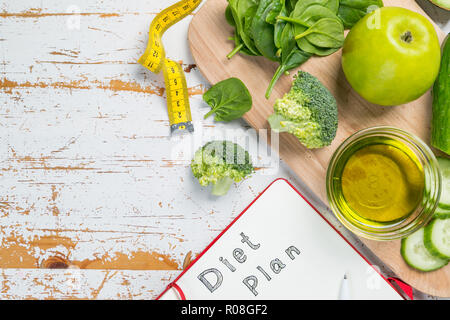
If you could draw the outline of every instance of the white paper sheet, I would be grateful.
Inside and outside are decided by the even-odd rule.
[[[402,299],[400,295],[348,243],[284,180],[276,180],[223,235],[176,283],[182,289],[187,299],[338,299],[344,275],[347,274],[349,299]],[[179,294],[173,289],[169,289],[160,299],[179,299]]]

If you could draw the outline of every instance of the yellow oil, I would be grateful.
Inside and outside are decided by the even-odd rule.
[[[378,223],[382,224],[403,219],[412,213],[420,203],[423,197],[424,183],[424,175],[423,168],[415,155],[409,148],[395,140],[385,140],[362,146],[352,152],[348,157],[342,169],[340,178],[343,206],[347,214],[358,221],[368,224]]]

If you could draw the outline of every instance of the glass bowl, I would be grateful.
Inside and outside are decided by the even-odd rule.
[[[441,177],[437,161],[433,153],[427,145],[417,137],[400,129],[392,127],[372,127],[355,133],[342,143],[333,154],[327,171],[326,184],[328,201],[333,212],[343,225],[359,236],[374,240],[392,240],[408,236],[426,224],[431,218],[438,203],[441,191]],[[363,218],[349,206],[343,194],[341,183],[341,177],[348,159],[358,150],[366,146],[374,144],[387,144],[397,147],[410,156],[423,170],[424,182],[422,198],[412,212],[396,220],[379,222]]]

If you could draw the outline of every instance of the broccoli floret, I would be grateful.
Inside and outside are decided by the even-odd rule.
[[[337,104],[335,99],[329,91],[317,78],[306,72],[299,71],[294,80],[291,90],[285,94],[283,98],[277,100],[274,106],[275,113],[270,116],[268,120],[272,129],[277,132],[288,132],[294,135],[308,148],[320,148],[331,144],[336,135],[338,123],[338,117]]]
[[[212,194],[219,196],[224,195],[227,193],[233,182],[239,182],[247,176],[253,173],[254,169],[248,152],[239,145],[229,141],[212,141],[207,143],[201,148],[197,150],[191,163],[191,167],[193,174],[198,180],[201,186],[207,186],[212,183]]]

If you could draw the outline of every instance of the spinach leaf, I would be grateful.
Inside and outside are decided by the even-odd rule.
[[[277,52],[277,56],[279,57],[281,53],[282,41],[283,41],[282,34],[285,27],[287,23],[286,21],[276,19],[275,21],[274,34],[274,42],[275,46],[279,49]],[[281,0],[282,4],[282,5],[281,9],[276,18],[280,16],[285,17],[288,15],[287,9],[286,6],[286,0]]]
[[[261,54],[259,52],[255,53],[256,48],[254,48],[254,43],[251,48],[247,47],[241,35],[243,32],[245,38],[247,42],[253,41],[249,36],[248,28],[251,24],[251,20],[253,17],[252,12],[256,11],[256,5],[248,8],[244,16],[244,20],[243,26],[241,29],[241,33],[238,33],[236,28],[234,40],[235,40],[235,48],[231,52],[227,54],[227,58],[230,59],[237,53],[240,52],[252,56],[256,56]]]
[[[271,24],[274,25],[275,25],[277,16],[279,15],[284,5],[284,0],[273,0],[272,4],[271,2],[271,7],[267,14],[266,19],[265,17],[266,22]]]
[[[344,40],[344,28],[342,22],[336,19],[327,18],[323,18],[318,21],[312,25],[309,29],[304,32],[300,34],[295,36],[295,39],[298,40],[304,37],[312,44],[319,47],[326,48],[339,48],[343,46]]]
[[[235,47],[227,56],[228,59],[230,59],[238,52],[240,52],[252,56],[256,56],[261,54],[259,52],[254,54],[254,51],[247,47],[239,34],[235,38]],[[243,28],[242,32],[247,36],[247,38],[253,41],[250,36],[250,29],[254,15],[256,11],[257,7],[256,5],[248,7],[244,15],[243,24]]]
[[[308,6],[301,14],[298,18],[303,21],[307,23],[310,26],[322,18],[333,18],[337,19],[336,15],[333,11],[326,7],[321,5],[319,5],[313,4],[315,5]]]
[[[235,41],[235,47],[231,52],[227,54],[227,58],[230,59],[237,53],[240,52],[251,56],[255,56],[259,54],[254,54],[253,52],[248,49],[243,41],[239,35],[240,34],[235,34],[235,36],[231,38]]]
[[[242,41],[243,46],[242,44],[241,48],[245,46],[251,54],[255,55],[259,55],[259,53],[255,46],[253,41],[249,35],[244,31],[244,22],[245,14],[249,8],[257,4],[252,0],[229,0],[230,11],[231,11],[234,21],[236,25],[236,30],[235,32],[239,37]],[[240,51],[235,48],[227,57],[231,58],[235,53]]]
[[[231,9],[231,8],[229,4],[226,8],[225,13],[225,17],[228,24],[233,27],[236,27],[236,23],[235,23],[233,15]]]
[[[340,0],[340,3],[338,11],[338,16],[342,21],[346,29],[349,29],[368,13],[378,8],[383,7],[383,0]]]
[[[334,13],[336,14],[338,13],[339,3],[340,5],[340,0],[329,0],[323,5],[326,7]]]
[[[325,48],[313,45],[306,37],[297,40],[297,44],[300,49],[310,54],[320,56],[327,56],[339,50],[341,48]]]
[[[326,7],[319,5],[314,4],[307,7],[303,12],[295,11],[289,16],[291,17],[278,16],[278,19],[289,22],[294,24],[295,32],[297,34],[304,32],[307,28],[311,27],[314,23],[323,18],[339,19],[331,10]]]
[[[277,49],[274,43],[274,26],[266,22],[266,18],[268,14],[271,10],[273,5],[273,0],[261,0],[259,4],[254,17],[252,21],[251,32],[254,43],[259,52],[265,57],[271,60],[275,61],[279,60],[276,54]]]
[[[292,12],[294,15],[298,16],[304,12],[309,6],[314,5],[319,5],[328,9],[334,13],[337,14],[339,5],[339,0],[301,0],[296,3],[295,7]]]
[[[294,30],[294,34],[299,35],[304,33],[317,22],[324,18],[334,19],[336,22],[332,24],[338,27],[338,37],[343,41],[344,36],[343,29],[340,25],[342,24],[339,19],[332,10],[325,6],[318,4],[317,0],[305,0],[309,2],[309,6],[304,7],[305,2],[296,6],[296,10],[292,12],[289,18],[278,17],[292,23]],[[297,40],[297,44],[300,49],[305,52],[321,56],[326,56],[338,50],[334,46],[343,46],[334,43],[331,48],[323,42],[318,46],[318,42],[314,43],[314,38],[311,42],[309,37],[299,37]],[[302,13],[299,8],[302,8],[303,5],[304,10]],[[334,28],[330,30],[330,32],[335,32]]]
[[[281,39],[281,51],[282,49],[281,55],[282,61],[285,61],[290,53],[295,47],[296,46],[296,42],[294,38],[294,30],[292,25],[290,24],[286,24],[286,25],[282,32]]]
[[[252,108],[252,98],[248,90],[242,81],[237,78],[230,78],[219,82],[211,87],[203,96],[203,100],[212,108],[204,117],[205,119],[215,112],[215,121],[223,121],[228,122],[240,118]]]
[[[266,91],[265,97],[268,99],[269,98],[274,87],[279,78],[286,72],[299,66],[308,60],[312,55],[304,52],[295,46],[290,52],[286,55],[277,69]]]
[[[254,18],[258,7],[257,5],[253,5],[247,9],[244,15],[244,28],[243,32],[247,34],[251,39],[252,37],[251,31],[252,23],[252,22]]]
[[[295,7],[297,2],[299,1],[297,0],[286,0],[286,8],[289,13],[293,11]]]
[[[283,74],[299,66],[308,60],[312,55],[298,48],[297,47],[294,37],[293,28],[291,24],[286,24],[286,25],[282,32],[281,37],[281,62],[274,75],[267,89],[265,94],[266,98],[269,98],[274,87],[276,83]]]

